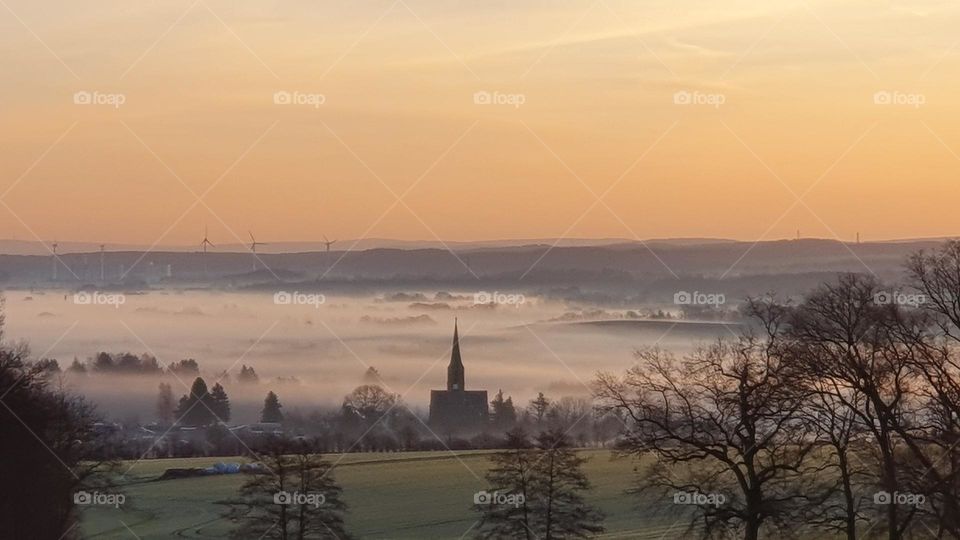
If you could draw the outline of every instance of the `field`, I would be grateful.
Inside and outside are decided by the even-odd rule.
[[[335,472],[351,510],[347,518],[348,529],[358,538],[421,539],[471,537],[478,516],[472,509],[473,493],[488,486],[473,475],[483,478],[488,461],[482,450],[452,454],[448,452],[425,452],[394,454],[347,454],[340,461]],[[244,475],[224,475],[196,478],[156,481],[165,469],[176,467],[206,467],[218,461],[241,461],[237,459],[209,458],[152,460],[125,464],[127,502],[120,508],[91,507],[83,515],[83,534],[89,538],[223,538],[230,531],[231,523],[221,517],[225,507],[221,502],[236,494]],[[611,460],[609,451],[589,450],[582,453],[590,459],[584,468],[595,487],[587,499],[607,513],[605,538],[671,538],[682,534],[683,526],[666,515],[656,513],[654,504],[640,505],[637,499],[623,493],[632,480],[635,461],[623,459]],[[334,462],[342,456],[329,456]]]

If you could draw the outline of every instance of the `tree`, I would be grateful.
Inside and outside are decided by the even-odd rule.
[[[204,426],[212,424],[216,421],[216,417],[211,409],[211,398],[206,383],[201,377],[197,377],[192,384],[189,394],[181,397],[176,413],[178,423],[189,426]]]
[[[244,364],[241,368],[241,370],[237,378],[237,382],[245,384],[254,384],[259,382],[259,378],[256,373],[253,367],[248,367]]]
[[[525,432],[518,428],[508,432],[505,444],[506,450],[490,455],[491,467],[486,476],[491,485],[492,492],[482,492],[475,495],[476,510],[482,513],[478,533],[478,538],[517,538],[555,540],[566,538],[586,538],[604,531],[602,513],[586,503],[581,494],[592,488],[582,469],[586,459],[577,455],[562,432],[558,430],[542,433],[537,437],[535,445],[531,445]]]
[[[240,488],[240,500],[230,501],[230,514],[239,524],[232,537],[243,539],[256,538],[286,540],[310,538],[337,539],[351,538],[344,526],[344,514],[348,507],[341,498],[342,490],[334,479],[333,466],[307,444],[274,440],[269,443],[260,456],[260,463],[268,470],[264,473],[249,475]]]
[[[366,384],[356,388],[344,398],[339,417],[338,428],[341,436],[350,441],[349,449],[372,450],[396,449],[402,444],[400,431],[405,427],[413,428],[421,423],[409,414],[405,414],[406,409],[400,407],[399,396],[388,392],[382,386]],[[411,433],[409,429],[404,436],[409,441]]]
[[[142,374],[161,374],[163,370],[157,359],[153,356],[148,354],[142,354],[139,360],[139,372]]]
[[[537,398],[530,402],[529,408],[535,418],[538,425],[542,424],[544,418],[549,408],[551,401],[541,392],[539,392]]]
[[[807,396],[798,418],[812,428],[817,444],[830,451],[822,454],[824,474],[819,474],[817,479],[812,479],[808,505],[803,510],[803,522],[834,534],[844,534],[850,540],[857,539],[857,523],[864,518],[860,511],[860,498],[857,479],[867,473],[863,463],[870,459],[867,455],[868,445],[863,444],[866,431],[850,408],[862,406],[862,394],[855,389],[845,388],[837,379],[821,377],[816,371],[806,368],[825,360],[818,359],[815,348],[807,347],[788,339],[790,325],[797,316],[797,310],[789,303],[781,303],[771,296],[759,299],[749,298],[742,309],[743,314],[761,321],[771,340],[771,352],[794,367],[795,382]]]
[[[29,351],[25,345],[8,346],[4,340],[2,302],[0,296],[0,388],[4,389],[0,410],[0,438],[4,459],[0,459],[0,519],[3,537],[14,539],[53,538],[73,539],[80,536],[76,494],[82,490],[103,490],[110,487],[105,476],[115,464],[104,457],[110,449],[94,428],[100,418],[93,407],[81,398],[51,387],[44,369],[28,362]]]
[[[225,423],[229,421],[231,416],[231,411],[229,399],[222,385],[216,382],[210,393],[210,408],[214,416],[221,422]]]
[[[394,408],[397,402],[398,396],[388,392],[378,385],[368,385],[360,385],[344,398],[343,407],[344,413],[358,416],[367,425],[371,425],[379,420]]]
[[[103,372],[111,372],[115,369],[115,365],[113,359],[109,353],[103,352],[99,352],[95,358],[93,365],[94,371]]]
[[[82,363],[75,357],[68,370],[70,373],[82,375],[86,374],[87,370],[86,366]]]
[[[168,367],[168,371],[180,378],[189,377],[195,377],[199,376],[199,366],[196,360],[192,359],[184,359],[177,362],[171,363]]]
[[[926,335],[904,332],[912,348],[920,353],[918,361],[911,362],[916,376],[923,383],[917,385],[917,391],[926,405],[920,411],[927,424],[926,437],[908,446],[912,454],[925,470],[919,478],[927,481],[925,485],[917,486],[929,497],[940,528],[960,538],[960,452],[957,447],[960,441],[960,359],[957,355],[957,347],[960,343],[960,241],[950,240],[933,253],[919,252],[910,258],[907,265],[909,283],[920,295],[916,304],[928,317],[929,324],[937,329],[940,340],[931,342]]]
[[[57,360],[48,358],[42,358],[35,363],[35,367],[49,378],[61,374],[61,369]]]
[[[265,399],[263,408],[261,412],[260,422],[265,422],[278,423],[283,421],[283,414],[281,410],[282,406],[279,401],[278,397],[273,391],[269,391]]]
[[[858,391],[844,388],[834,380],[814,378],[807,380],[797,380],[811,390],[811,396],[802,413],[802,417],[815,429],[817,439],[831,449],[833,455],[825,456],[826,492],[808,510],[805,522],[834,533],[845,535],[848,540],[856,540],[858,523],[865,518],[859,510],[860,502],[858,479],[865,477],[868,473],[865,463],[870,462],[869,445],[865,443],[865,436],[868,432],[851,409],[863,407],[863,396]]]
[[[619,449],[621,454],[640,456],[652,453],[658,461],[644,472],[635,491],[660,490],[673,495],[675,503],[686,503],[706,500],[714,504],[695,504],[694,519],[701,518],[708,535],[723,535],[741,529],[746,540],[758,540],[762,530],[789,531],[797,515],[806,507],[810,488],[803,483],[808,467],[816,468],[815,460],[807,460],[815,445],[812,429],[801,418],[801,409],[808,395],[791,381],[796,377],[790,364],[777,356],[778,325],[782,324],[782,313],[776,312],[761,322],[768,336],[761,339],[749,332],[732,343],[722,341],[696,350],[681,361],[657,348],[637,351],[638,363],[621,378],[601,372],[594,385],[601,410],[622,412],[628,426]]]
[[[129,352],[120,353],[112,355],[106,352],[99,352],[92,362],[93,370],[102,373],[113,373],[130,375],[153,374],[159,374],[163,371],[156,358],[148,354],[144,354],[139,357]],[[75,359],[71,370],[77,372],[86,371],[86,367]]]
[[[533,472],[532,467],[537,458],[526,433],[520,427],[507,432],[503,446],[504,450],[490,455],[491,466],[486,476],[493,494],[485,493],[486,500],[475,498],[476,510],[482,513],[478,528],[478,539],[521,538],[534,539],[532,510],[529,505],[534,495],[531,486]],[[504,498],[514,504],[505,504],[494,498],[502,495],[513,495],[512,499]]]
[[[114,360],[114,368],[116,372],[127,374],[139,374],[141,365],[140,360],[135,354],[128,353],[117,354]]]
[[[541,433],[536,440],[537,460],[533,463],[530,490],[537,495],[533,500],[532,511],[538,519],[532,524],[536,537],[545,539],[584,538],[603,532],[603,514],[585,502],[582,493],[592,488],[581,467],[588,459],[578,456],[572,449],[565,435],[559,429]]]
[[[560,429],[570,436],[584,443],[591,424],[588,419],[593,411],[593,406],[589,399],[581,397],[564,396],[550,404],[546,416],[550,429]]]
[[[504,399],[502,390],[499,390],[495,397],[491,402],[492,414],[492,423],[494,428],[501,431],[507,431],[514,427],[517,421],[516,413],[511,397]]]
[[[872,276],[841,275],[836,281],[823,284],[807,296],[791,313],[786,334],[790,341],[791,356],[806,377],[828,382],[834,389],[830,391],[831,399],[839,401],[865,431],[876,450],[875,478],[880,490],[887,493],[915,492],[910,486],[921,475],[909,473],[908,454],[899,448],[906,442],[908,449],[917,434],[911,426],[920,418],[911,409],[915,404],[910,394],[914,356],[918,349],[906,343],[903,338],[920,331],[925,322],[899,309],[896,304],[877,303],[878,295],[886,294],[884,287]],[[910,509],[897,504],[874,507],[884,514],[887,533],[890,540],[899,539],[917,516],[917,508]],[[930,468],[923,476],[936,476],[936,471]],[[881,525],[874,530],[884,530]]]
[[[174,395],[170,384],[166,383],[160,383],[158,389],[158,394],[156,406],[156,415],[159,422],[164,425],[172,425],[175,419],[176,406],[174,402]]]

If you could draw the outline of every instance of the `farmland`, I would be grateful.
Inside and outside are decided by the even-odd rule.
[[[470,537],[478,516],[471,508],[474,492],[488,487],[482,480],[488,461],[485,451],[452,453],[446,452],[389,453],[333,455],[328,458],[337,463],[336,477],[344,490],[344,498],[351,507],[346,526],[359,538],[453,538]],[[156,480],[167,468],[206,467],[218,461],[241,461],[237,459],[209,458],[149,460],[124,464],[124,492],[128,498],[121,508],[92,507],[84,512],[83,533],[88,538],[221,538],[227,535],[233,525],[221,516],[226,508],[223,502],[236,494],[244,475],[220,475],[160,481]],[[584,468],[595,487],[587,499],[606,513],[607,538],[668,538],[681,533],[684,523],[674,524],[676,517],[656,512],[657,504],[640,504],[637,498],[624,494],[633,477],[634,460],[622,459],[612,460],[608,451],[588,450],[582,454],[590,459]]]

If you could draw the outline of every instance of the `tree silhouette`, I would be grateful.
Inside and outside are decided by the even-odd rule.
[[[323,539],[346,539],[351,538],[344,526],[344,514],[348,507],[341,498],[342,490],[335,480],[332,465],[306,443],[284,441],[276,438],[261,449],[260,463],[268,470],[262,473],[249,475],[240,488],[240,499],[228,502],[231,509],[228,515],[240,524],[231,536],[240,539],[255,538],[285,540],[312,538]]]
[[[585,538],[603,532],[603,514],[585,502],[582,493],[592,488],[581,466],[588,460],[577,455],[563,432],[558,429],[539,434],[536,440],[537,458],[532,467],[531,489],[535,495],[532,506],[534,514],[539,518],[533,528],[538,538],[549,540],[569,538]]]
[[[211,408],[211,398],[206,383],[201,377],[197,377],[191,386],[190,393],[181,397],[176,413],[178,423],[189,426],[204,426],[209,425],[215,422],[216,418]]]
[[[531,401],[529,407],[539,426],[542,422],[550,406],[551,402],[542,392],[539,392],[537,398]]]
[[[278,397],[273,391],[269,391],[265,399],[263,408],[261,412],[260,422],[265,422],[278,423],[283,421],[283,414],[281,410],[282,406],[279,401]]]
[[[231,416],[231,411],[229,399],[222,385],[217,382],[211,390],[209,397],[210,399],[209,407],[216,418],[220,421],[225,423],[229,421]]]
[[[159,422],[164,425],[172,425],[175,419],[176,406],[173,392],[169,383],[160,383],[158,389],[158,394],[156,406],[156,415]]]
[[[583,493],[592,488],[581,467],[587,460],[577,455],[562,432],[558,430],[541,433],[532,446],[523,430],[517,429],[508,433],[505,445],[508,449],[491,455],[491,468],[487,475],[493,491],[487,493],[488,500],[475,500],[477,510],[482,513],[478,536],[483,539],[502,538],[519,538],[553,540],[569,538],[585,538],[604,531],[602,513],[585,502]]]
[[[51,387],[44,367],[28,362],[26,346],[8,346],[4,340],[3,329],[2,297],[0,297],[0,388],[4,389],[0,411],[0,438],[4,459],[0,459],[0,537],[12,539],[50,538],[71,540],[80,536],[75,496],[82,490],[103,490],[109,487],[103,474],[110,471],[114,463],[104,458],[113,448],[96,432],[95,423],[101,420],[92,406],[80,398]]]
[[[342,409],[344,414],[356,415],[362,420],[364,424],[371,425],[376,422],[384,415],[393,409],[397,402],[398,396],[388,392],[378,385],[374,384],[365,384],[356,388],[344,398]]]
[[[490,456],[491,467],[485,476],[493,493],[522,496],[522,504],[499,504],[497,500],[480,501],[476,509],[482,514],[478,528],[477,537],[483,539],[516,538],[535,539],[532,527],[533,516],[527,501],[532,502],[533,493],[531,486],[533,473],[532,465],[538,459],[527,434],[520,427],[507,432],[503,450]]]
[[[196,360],[192,359],[184,359],[177,362],[171,363],[168,367],[168,371],[177,376],[183,378],[193,376],[199,376],[199,366]]]
[[[249,367],[244,364],[241,368],[241,370],[237,377],[237,381],[241,383],[248,384],[254,384],[259,382],[259,378],[252,366]]]
[[[637,352],[638,363],[621,378],[601,372],[595,386],[602,410],[622,412],[629,426],[620,443],[620,452],[640,456],[652,453],[658,460],[643,472],[635,492],[655,490],[683,505],[707,497],[709,502],[691,504],[691,526],[696,520],[705,525],[705,535],[721,536],[740,529],[745,540],[757,540],[767,528],[789,532],[810,493],[802,479],[809,454],[816,448],[812,430],[800,417],[807,395],[789,364],[778,359],[774,342],[747,334],[731,344],[721,341],[698,349],[681,360],[656,348]]]
[[[492,414],[492,423],[494,428],[501,431],[507,431],[515,426],[517,419],[516,412],[511,397],[504,398],[502,389],[499,391],[491,402]]]

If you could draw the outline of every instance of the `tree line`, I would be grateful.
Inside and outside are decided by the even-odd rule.
[[[748,300],[743,309],[753,323],[737,337],[702,346],[683,358],[655,348],[636,352],[637,363],[621,375],[600,372],[595,382],[600,409],[618,414],[626,423],[617,448],[623,454],[655,457],[655,463],[641,472],[635,492],[669,497],[691,510],[691,527],[700,529],[706,537],[739,535],[748,540],[765,537],[808,535],[838,535],[851,539],[863,536],[960,538],[960,298],[960,242],[950,242],[934,252],[919,252],[907,260],[904,288],[891,288],[869,274],[840,275],[793,302],[770,296]]]
[[[188,393],[183,395],[175,404],[173,389],[169,383],[159,383],[156,405],[156,416],[162,426],[180,425],[194,427],[228,423],[231,418],[231,407],[229,397],[225,389],[217,380],[211,389],[202,377],[197,377],[193,382]],[[268,390],[260,416],[260,422],[278,423],[283,421],[282,406],[276,393]]]
[[[155,356],[145,353],[138,356],[130,352],[112,353],[102,351],[84,361],[74,358],[72,362],[66,369],[67,373],[80,376],[102,374],[159,376],[167,374],[185,379],[200,376],[200,364],[196,359],[188,358],[169,363],[166,367],[162,366]],[[237,382],[255,384],[261,380],[253,367],[244,364],[235,378]],[[37,367],[50,374],[59,374],[63,371],[57,359],[43,358],[36,362]],[[223,372],[219,374],[220,379],[229,380],[229,373]]]

